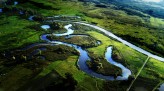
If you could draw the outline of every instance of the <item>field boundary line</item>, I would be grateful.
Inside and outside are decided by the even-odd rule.
[[[144,67],[149,59],[151,58],[148,56],[144,63],[138,72],[134,79],[131,83],[129,87],[128,87],[126,91],[129,91],[131,88],[133,84],[138,77]]]

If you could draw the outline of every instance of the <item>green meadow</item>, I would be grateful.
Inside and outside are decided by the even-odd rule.
[[[81,37],[77,36],[67,39],[65,37],[52,37],[53,41],[54,40],[76,44],[83,47],[87,51],[89,56],[97,62],[101,63],[104,68],[96,70],[95,72],[102,73],[108,72],[113,75],[116,72],[121,75],[121,69],[108,63],[104,56],[106,51],[107,47],[111,46],[114,48],[113,55],[116,54],[116,59],[121,56],[120,60],[115,60],[131,70],[132,74],[128,80],[122,81],[108,81],[90,76],[78,68],[77,63],[79,56],[78,52],[72,48],[64,45],[54,46],[42,46],[33,47],[30,49],[18,52],[19,49],[27,47],[29,45],[36,43],[46,43],[40,39],[40,35],[48,33],[62,33],[66,31],[65,29],[61,28],[61,26],[71,23],[72,22],[61,23],[55,22],[54,26],[57,25],[60,29],[50,29],[46,31],[39,27],[43,24],[51,24],[44,21],[29,21],[28,17],[34,14],[42,18],[47,19],[44,17],[57,15],[74,16],[80,16],[81,20],[99,26],[136,45],[145,49],[146,50],[163,57],[164,53],[164,34],[163,30],[164,22],[162,19],[153,17],[138,11],[134,11],[130,9],[128,9],[130,13],[135,12],[134,14],[129,14],[122,10],[116,9],[117,6],[110,4],[105,8],[97,7],[95,3],[89,2],[83,2],[76,0],[17,0],[19,4],[15,6],[14,5],[6,6],[8,8],[13,9],[13,12],[5,11],[4,13],[0,13],[0,79],[0,91],[26,91],[31,87],[36,89],[36,91],[44,91],[44,88],[39,87],[41,81],[45,82],[44,87],[47,89],[52,86],[53,87],[63,85],[63,87],[67,87],[68,78],[66,74],[69,74],[73,82],[77,84],[72,87],[76,91],[126,91],[126,90],[134,79],[147,58],[147,56],[134,50],[112,38],[107,36],[99,31],[89,27],[72,23],[73,27],[71,28],[75,30],[74,34],[85,35],[89,37]],[[141,87],[149,91],[153,90],[157,90],[160,84],[164,82],[164,66],[163,68],[164,62],[151,58],[150,58],[146,64],[138,77],[132,86],[131,90],[134,91]],[[14,11],[14,8],[26,11],[26,15],[19,15],[18,11]],[[28,57],[34,50],[40,50],[37,54],[28,59]],[[10,57],[6,57],[3,53],[7,53],[11,55]],[[44,51],[38,49],[43,47],[47,49]],[[96,44],[97,40],[101,42],[100,44]],[[46,59],[41,59],[40,57],[44,57]],[[35,87],[36,84],[39,84]]]
[[[0,17],[1,19],[0,24],[1,22],[0,33],[0,48],[1,46],[0,50],[1,52],[12,49],[17,48],[21,46],[23,47],[24,46],[30,44],[35,43],[39,41],[40,41],[40,40],[39,36],[43,33],[42,32],[35,30],[29,29],[28,26],[32,25],[37,24],[37,22],[33,22],[23,19],[21,19],[17,16],[9,16],[1,15]]]

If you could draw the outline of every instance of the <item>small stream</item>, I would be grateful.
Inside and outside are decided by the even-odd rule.
[[[107,53],[106,51],[105,56],[108,62],[122,69],[122,76],[119,76],[115,79],[119,80],[123,80],[128,79],[129,75],[131,75],[131,71],[127,68],[125,67],[121,64],[114,61],[111,56],[112,56],[112,47],[108,47],[107,49]]]
[[[69,24],[69,25],[63,27],[68,30],[66,31],[68,32],[61,34],[52,34],[55,36],[64,36],[69,35],[74,33],[74,30],[71,29],[72,25],[73,24]]]
[[[33,21],[34,16],[30,16],[28,19],[28,20]]]

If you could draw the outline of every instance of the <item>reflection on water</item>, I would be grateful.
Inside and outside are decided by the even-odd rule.
[[[55,36],[64,36],[68,35],[73,34],[74,30],[71,29],[72,25],[73,24],[70,24],[63,27],[68,30],[67,31],[66,33],[58,34],[52,34]]]
[[[14,5],[17,5],[19,3],[16,1],[15,0]]]
[[[79,51],[80,54],[79,59],[77,63],[78,66],[80,70],[81,70],[89,75],[94,77],[103,79],[108,80],[114,80],[114,77],[112,76],[105,76],[101,74],[99,74],[90,69],[89,68],[86,63],[87,59],[89,62],[90,59],[88,55],[87,51],[86,51],[79,46],[72,44],[70,44],[58,41],[51,41],[46,38],[48,37],[44,37],[48,34],[44,34],[46,35],[42,35],[41,38],[41,39],[46,41],[47,40],[51,43],[55,45],[61,45],[59,44],[69,46],[74,48],[78,51]]]
[[[48,25],[43,25],[40,27],[46,30],[51,28],[50,27],[49,25]]]
[[[76,50],[80,52],[80,54],[79,59],[77,63],[79,67],[79,69],[83,71],[89,75],[95,77],[107,80],[115,80],[113,76],[105,76],[101,74],[99,74],[95,72],[88,67],[86,63],[88,61],[90,61],[90,57],[88,55],[87,51],[83,49],[79,46],[72,44],[70,44],[58,41],[51,41],[48,39],[47,38],[48,35],[51,35],[49,34],[45,34],[41,36],[41,39],[47,41],[49,43],[56,45],[60,45],[60,44],[72,47],[76,49]],[[108,62],[121,68],[122,70],[122,76],[118,76],[116,80],[127,80],[129,76],[130,74],[131,76],[131,71],[119,63],[116,62],[112,60],[111,56],[112,54],[112,47],[108,47],[105,56],[108,61]],[[63,28],[67,29],[67,32],[62,34],[52,34],[55,36],[63,36],[73,34],[74,30],[71,29],[72,24],[71,26],[71,24],[67,25]],[[101,44],[101,42],[99,41],[96,43]],[[45,29],[44,27],[41,28]],[[72,35],[75,36],[77,35]],[[45,26],[44,24],[43,26]]]
[[[28,19],[31,21],[33,21],[33,17],[35,16],[30,16]]]
[[[24,14],[23,11],[20,11],[19,14],[22,15]]]
[[[164,91],[164,83],[160,86],[159,91]]]
[[[2,8],[0,8],[0,13],[3,12]]]
[[[85,23],[80,22],[76,22],[74,23],[85,25],[99,30],[100,31],[101,31],[105,34],[119,41],[133,49],[148,56],[156,59],[160,61],[164,61],[164,58],[158,56],[150,53],[151,52],[146,51],[141,48],[134,45],[130,43],[125,40],[124,40],[121,38],[106,30],[100,27],[93,25]]]
[[[122,76],[119,76],[115,79],[120,80],[127,80],[130,75],[131,75],[131,71],[127,68],[125,67],[121,64],[114,61],[111,56],[112,56],[112,47],[108,47],[107,49],[107,53],[106,51],[105,56],[107,60],[109,63],[114,65],[122,69]]]

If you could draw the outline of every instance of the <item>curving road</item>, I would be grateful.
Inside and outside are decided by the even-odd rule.
[[[151,53],[147,51],[142,49],[142,48],[136,46],[130,43],[125,40],[124,40],[119,37],[118,37],[112,33],[100,27],[93,25],[81,22],[73,22],[75,23],[87,26],[94,28],[102,32],[111,37],[116,39],[126,45],[137,51],[142,53],[148,56],[158,60],[164,62],[164,58],[158,56]]]

